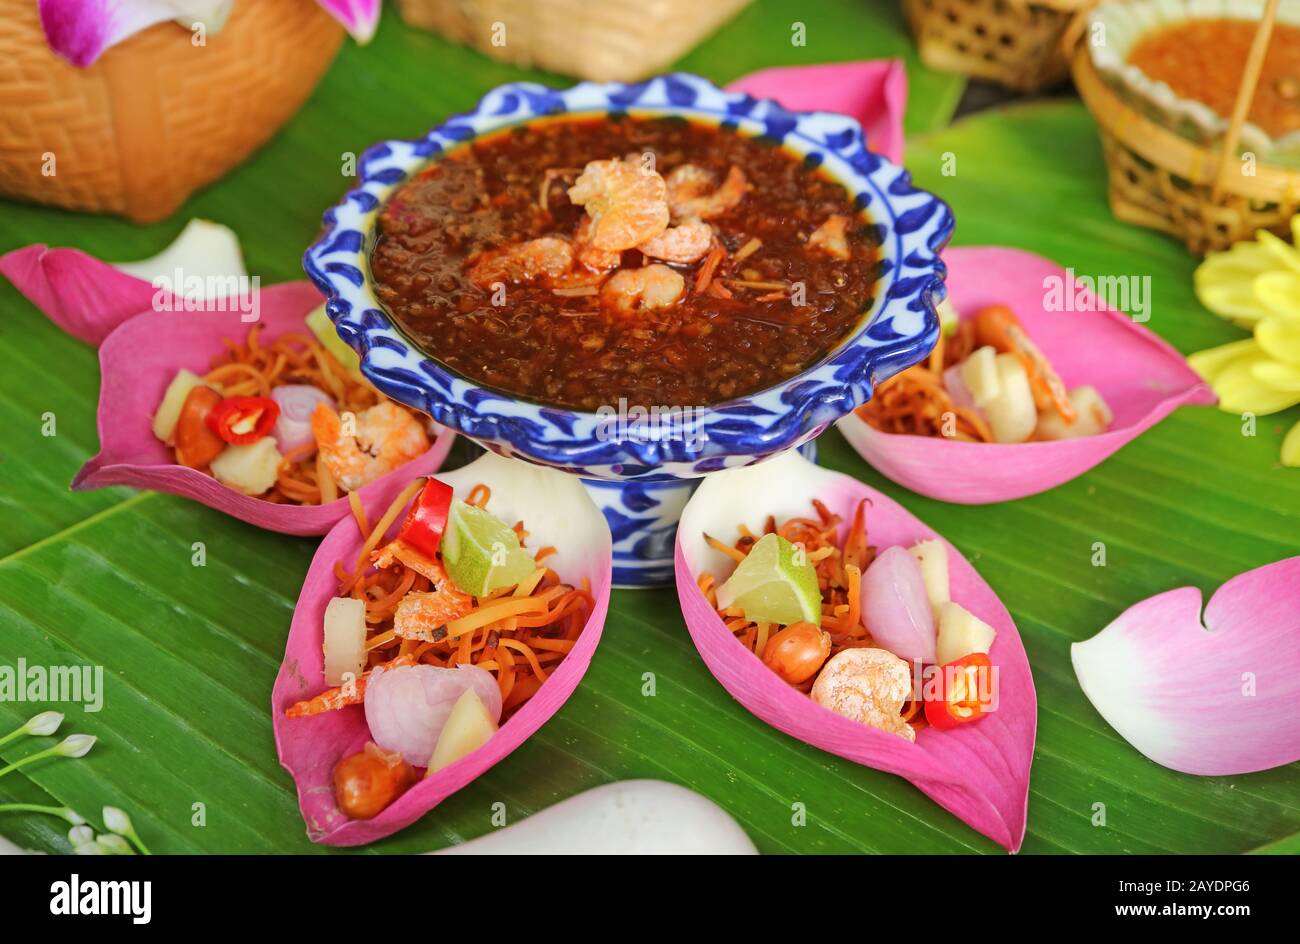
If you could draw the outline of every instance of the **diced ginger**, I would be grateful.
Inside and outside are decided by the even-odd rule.
[[[977,406],[981,408],[998,396],[1000,389],[1000,378],[996,363],[996,350],[990,346],[985,346],[975,350],[961,365],[960,376],[962,382]]]
[[[948,560],[947,551],[941,540],[931,539],[918,542],[910,548],[910,552],[919,564],[926,592],[937,619],[941,605],[950,600]]]
[[[995,358],[995,368],[998,374],[999,390],[997,396],[982,406],[995,442],[1000,443],[1014,443],[1025,442],[1034,431],[1038,420],[1038,413],[1027,371],[1014,354],[998,354]]]
[[[996,635],[996,630],[955,602],[947,601],[939,609],[939,625],[936,650],[937,665],[945,665],[972,653],[988,653]]]
[[[277,471],[282,457],[277,448],[275,438],[267,436],[250,444],[228,446],[210,465],[211,473],[219,482],[245,494],[255,496],[263,494],[275,485],[277,478]]]
[[[473,688],[468,688],[456,701],[439,736],[427,768],[426,776],[430,776],[483,746],[496,732],[498,726]]]
[[[182,407],[189,393],[195,388],[204,385],[203,379],[190,371],[181,368],[176,374],[168,386],[153,419],[152,431],[156,438],[165,443],[171,444]]]
[[[355,681],[365,669],[367,655],[365,646],[367,630],[364,600],[351,597],[337,597],[330,600],[325,609],[323,624],[324,675],[326,684],[332,687],[343,686],[349,673]]]
[[[1088,384],[1076,388],[1069,393],[1069,399],[1077,411],[1077,419],[1068,425],[1055,409],[1046,411],[1041,415],[1035,431],[1035,438],[1042,440],[1060,440],[1095,435],[1105,432],[1113,421],[1113,414],[1109,407],[1096,389]]]

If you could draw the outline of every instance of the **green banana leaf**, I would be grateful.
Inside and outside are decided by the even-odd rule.
[[[289,777],[277,764],[271,733],[270,695],[295,599],[315,542],[264,533],[180,498],[118,489],[70,495],[66,483],[97,446],[93,419],[99,376],[92,350],[62,335],[6,284],[0,287],[0,429],[0,663],[102,665],[106,689],[102,712],[69,705],[65,729],[100,736],[86,759],[45,762],[0,779],[0,801],[69,805],[94,820],[105,802],[126,808],[154,852],[324,852],[307,841]],[[1089,474],[1045,495],[994,507],[953,507],[915,496],[876,475],[833,431],[820,439],[821,462],[883,489],[947,535],[981,571],[1015,616],[1035,673],[1041,711],[1024,852],[1293,852],[1300,849],[1300,764],[1238,778],[1197,778],[1162,769],[1135,752],[1098,717],[1076,685],[1067,649],[1149,594],[1190,583],[1208,592],[1236,573],[1298,552],[1300,474],[1276,467],[1281,430],[1295,415],[1262,418],[1257,437],[1242,437],[1238,418],[1208,409],[1182,410]],[[674,590],[615,592],[603,641],[585,680],[567,705],[524,747],[406,831],[360,852],[422,851],[489,832],[497,803],[512,822],[583,789],[616,779],[654,776],[687,785],[724,806],[765,852],[996,852],[1001,851],[898,779],[812,749],[765,726],[731,700],[699,661],[680,618]],[[1076,101],[1059,101],[981,114],[948,128],[963,83],[919,68],[895,4],[759,2],[680,64],[721,82],[765,66],[901,55],[909,67],[909,162],[920,184],[945,196],[957,211],[959,243],[1000,243],[1038,251],[1083,274],[1151,274],[1154,329],[1186,353],[1241,336],[1198,306],[1189,288],[1193,263],[1177,243],[1114,221],[1105,206],[1105,178],[1094,126]],[[341,155],[384,137],[415,135],[496,84],[529,75],[401,25],[391,9],[371,48],[347,47],[311,101],[268,147],[165,223],[148,227],[6,203],[0,217],[0,252],[33,241],[76,246],[109,259],[144,257],[160,249],[192,215],[216,218],[241,234],[250,271],[270,282],[300,277],[298,258],[347,180],[338,176]],[[65,824],[51,817],[0,813],[0,831],[25,846],[66,852]],[[0,734],[46,705],[0,703]],[[1090,566],[1094,541],[1107,544],[1107,567]],[[12,762],[35,746],[10,742],[0,756]],[[806,24],[807,46],[790,43],[795,22]],[[205,566],[192,563],[196,541],[206,549]]]

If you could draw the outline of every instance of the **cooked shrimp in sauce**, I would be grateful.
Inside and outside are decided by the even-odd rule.
[[[682,120],[624,116],[545,119],[474,140],[448,153],[401,186],[380,212],[380,236],[371,258],[378,296],[404,328],[432,357],[477,383],[548,405],[589,410],[625,397],[633,403],[709,405],[778,384],[825,357],[855,328],[872,303],[880,237],[842,185],[801,157],[741,131]]]

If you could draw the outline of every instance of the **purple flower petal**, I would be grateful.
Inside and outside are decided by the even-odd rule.
[[[154,24],[173,19],[178,15],[176,8],[163,0],[39,0],[39,14],[48,44],[53,51],[76,66],[83,68],[93,63],[104,50]]]
[[[372,38],[377,27],[381,9],[380,0],[318,0],[321,6],[343,25],[358,43],[365,44]]]

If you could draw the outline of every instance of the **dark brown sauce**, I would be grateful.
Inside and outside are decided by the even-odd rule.
[[[856,327],[871,304],[878,252],[877,230],[854,211],[851,195],[825,174],[809,169],[798,156],[749,136],[682,119],[591,118],[554,119],[517,127],[457,149],[403,185],[380,212],[378,240],[370,259],[379,297],[408,335],[431,356],[471,380],[529,400],[586,411],[626,402],[644,406],[704,406],[771,387],[823,359]],[[674,267],[685,277],[686,296],[670,307],[628,313],[610,311],[599,295],[562,296],[537,281],[508,285],[504,304],[468,279],[467,270],[480,253],[545,236],[572,238],[584,213],[565,193],[576,173],[547,185],[545,210],[540,199],[546,171],[653,151],[656,170],[665,175],[684,163],[706,168],[720,182],[734,164],[747,176],[751,190],[737,206],[710,221],[727,256],[715,274],[732,298],[693,290],[701,263]],[[807,247],[808,236],[831,215],[851,217],[846,260]],[[648,262],[636,249],[622,252],[622,268],[637,268]],[[732,258],[756,237],[762,246],[742,260]],[[786,293],[736,282],[784,283]],[[801,283],[803,306],[794,305],[790,296]]]

